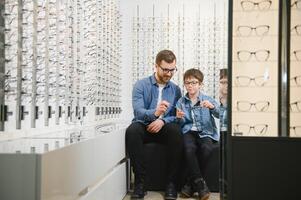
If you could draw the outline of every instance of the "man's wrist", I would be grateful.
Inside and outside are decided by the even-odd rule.
[[[162,118],[158,118],[165,124],[166,124],[166,121]]]

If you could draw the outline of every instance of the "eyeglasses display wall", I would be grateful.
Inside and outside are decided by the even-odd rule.
[[[291,57],[290,62],[290,137],[301,137],[301,94],[301,67],[300,69],[301,63],[301,0],[291,0],[291,49],[290,53]]]
[[[278,8],[279,0],[273,0],[253,1],[247,0],[237,0],[233,2],[233,50],[232,59],[233,63],[232,80],[232,123],[233,135],[246,136],[278,136],[278,117],[278,52]]]
[[[171,49],[175,54],[177,58],[177,70],[172,78],[184,91],[183,79],[183,75],[186,70],[190,68],[198,68],[205,74],[204,85],[204,89],[205,93],[214,97],[218,97],[218,76],[220,68],[225,68],[227,64],[227,15],[225,6],[223,12],[216,12],[216,5],[222,6],[224,1],[215,2],[210,11],[210,15],[203,15],[201,10],[204,6],[199,4],[191,9],[183,0],[183,4],[176,5],[168,4],[166,6],[154,4],[152,6],[152,12],[148,12],[149,15],[143,13],[143,5],[137,5],[135,9],[132,21],[133,57],[133,83],[140,79],[150,75],[154,72],[155,57],[158,52],[163,49]],[[164,8],[162,12],[157,10]]]
[[[118,118],[121,111],[120,102],[120,74],[120,58],[121,18],[119,10],[119,2],[115,0],[47,0],[43,1],[35,0],[11,0],[7,1],[1,1],[0,6],[1,13],[0,22],[0,77],[1,131],[13,131],[17,129],[44,128],[42,127],[72,124],[83,124],[113,118]]]

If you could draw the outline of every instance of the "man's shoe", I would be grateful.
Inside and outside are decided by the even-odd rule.
[[[131,199],[139,200],[140,198],[140,200],[144,199],[144,195],[145,196],[147,192],[146,193],[144,185],[143,183],[139,183],[135,185],[134,190],[134,191],[131,196]]]
[[[189,198],[193,196],[193,190],[191,185],[190,182],[187,182],[183,187],[181,190],[181,195],[186,198]]]
[[[201,178],[194,180],[194,185],[195,189],[198,193],[199,200],[208,200],[210,195],[210,192],[208,187],[205,181],[203,181],[205,180]]]
[[[174,184],[172,183],[171,183],[167,184],[167,185],[165,193],[165,200],[176,200],[177,198],[177,191]]]

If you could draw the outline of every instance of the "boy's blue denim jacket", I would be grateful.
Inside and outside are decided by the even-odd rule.
[[[193,111],[195,116],[196,126],[199,132],[199,136],[202,138],[203,137],[209,137],[216,141],[219,141],[219,132],[218,132],[214,117],[219,118],[219,106],[217,102],[212,98],[208,96],[201,93],[198,97],[198,102],[193,106],[191,105],[191,101],[187,95],[189,94],[187,94],[179,99],[175,107],[181,110],[185,113],[185,115],[182,119],[178,119],[178,121],[182,128],[182,133],[184,134],[191,130],[193,123],[191,111]],[[214,109],[210,109],[203,107],[199,106],[200,101],[201,102],[205,100],[207,100],[210,102],[214,105]]]
[[[220,118],[219,116],[220,120],[220,130],[223,131],[227,131],[227,125],[228,121],[227,114],[227,107],[222,105],[221,103],[220,106]]]
[[[153,75],[137,81],[133,87],[132,98],[132,102],[134,113],[134,117],[133,122],[141,122],[146,125],[152,122],[158,118],[154,114],[157,106],[158,96],[159,91],[157,82],[156,81],[154,73]],[[166,123],[176,122],[176,111],[175,106],[177,102],[181,96],[181,91],[179,87],[173,82],[169,81],[165,86],[162,91],[162,100],[167,100],[170,104],[162,119]]]

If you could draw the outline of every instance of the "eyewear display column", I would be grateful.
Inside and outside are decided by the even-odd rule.
[[[289,106],[290,116],[289,133],[290,137],[301,137],[301,95],[300,97],[301,91],[301,34],[301,0],[291,0],[290,11],[291,11],[290,36],[290,46],[291,48],[287,51],[290,51],[290,77],[289,81],[290,91],[290,99]]]
[[[278,102],[278,58],[277,60],[278,52],[278,0],[256,2],[258,1],[247,1],[233,1],[233,50],[232,59],[233,63],[232,74],[233,79],[232,84],[232,135],[237,136],[277,136],[278,120],[277,116]]]

